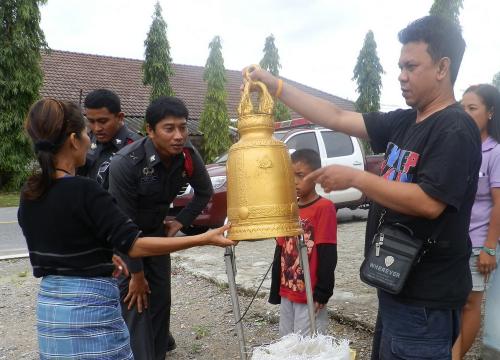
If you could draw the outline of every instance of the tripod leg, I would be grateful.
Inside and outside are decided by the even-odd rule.
[[[310,272],[308,257],[307,252],[307,247],[304,241],[303,235],[299,235],[297,239],[297,247],[299,251],[300,264],[303,270],[305,283],[306,295],[309,315],[310,323],[310,337],[316,333],[316,322],[314,305]]]
[[[228,285],[229,287],[235,323],[240,349],[240,356],[241,360],[246,360],[247,358],[246,347],[243,324],[240,320],[241,316],[238,297],[236,284],[235,279],[235,260],[233,255],[233,251],[232,247],[227,247],[224,254],[226,268],[226,272],[228,277]]]

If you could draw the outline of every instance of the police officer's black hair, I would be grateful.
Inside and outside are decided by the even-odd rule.
[[[463,38],[460,26],[447,19],[437,16],[426,16],[411,23],[405,28],[399,32],[398,36],[401,43],[405,45],[411,42],[425,42],[428,46],[427,51],[435,63],[445,57],[450,58],[450,78],[453,85],[457,77],[465,49],[466,44]]]
[[[110,90],[106,89],[98,89],[89,93],[86,97],[84,102],[85,108],[94,109],[107,108],[110,113],[117,114],[121,112],[121,106],[120,99],[117,94]]]
[[[476,94],[481,100],[485,106],[488,111],[492,112],[492,116],[489,120],[487,125],[487,129],[488,135],[495,139],[496,141],[500,143],[500,92],[495,86],[488,84],[480,84],[471,86],[463,93],[465,94],[471,92]]]
[[[313,171],[318,169],[321,168],[321,159],[319,155],[315,150],[309,149],[302,149],[295,151],[291,156],[292,163],[294,163],[301,162],[309,166]]]
[[[189,116],[188,110],[184,103],[181,99],[174,97],[168,96],[164,96],[166,97],[161,97],[153,101],[148,107],[146,111],[146,116],[145,120],[151,129],[155,129],[156,124],[167,117],[184,118],[187,120]]]

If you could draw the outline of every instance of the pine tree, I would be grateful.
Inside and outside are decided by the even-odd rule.
[[[48,49],[43,32],[40,27],[40,16],[39,5],[43,5],[47,0],[1,0],[0,5],[0,143],[0,188],[5,189],[17,189],[28,173],[28,167],[33,157],[28,140],[23,130],[23,123],[31,104],[39,98],[39,91],[43,83],[43,75],[40,64],[41,60],[41,50]]]
[[[459,24],[459,17],[460,11],[463,7],[463,0],[435,0],[430,10],[430,15],[434,15],[443,17],[454,22],[454,23]]]
[[[260,67],[268,71],[275,76],[279,76],[279,70],[281,67],[280,60],[277,47],[276,47],[274,42],[275,38],[272,34],[266,38],[264,49],[263,48],[264,55],[260,63]],[[276,98],[273,113],[274,117],[277,121],[290,120],[290,113],[288,108],[280,101]]]
[[[172,63],[172,59],[170,55],[170,47],[166,33],[167,25],[162,16],[162,10],[158,1],[155,6],[155,10],[152,23],[146,39],[144,43],[145,47],[145,60],[143,64],[143,84],[151,86],[150,100],[152,101],[162,96],[173,96],[174,92],[170,84],[170,79],[173,75]]]
[[[500,72],[499,72],[495,74],[492,81],[492,83],[500,92]]]
[[[200,118],[200,130],[204,135],[204,141],[203,145],[204,151],[204,159],[206,163],[211,163],[218,156],[229,148],[231,144],[231,140],[229,130],[230,123],[226,104],[227,92],[225,88],[226,80],[223,56],[221,50],[222,46],[221,41],[219,36],[215,36],[209,45],[210,52],[205,66],[204,75],[204,80],[207,84],[207,90],[204,103],[204,108]]]
[[[355,103],[356,109],[359,112],[365,112],[378,111],[380,108],[380,98],[382,85],[381,76],[384,72],[379,60],[376,50],[377,46],[375,41],[373,32],[369,30],[365,37],[363,46],[358,56],[356,65],[354,69],[354,73],[353,80],[356,80],[357,84],[357,91],[359,96]],[[363,142],[363,144],[367,153],[371,153],[371,148],[367,142]]]
[[[354,75],[353,80],[357,80],[357,90],[359,96],[355,103],[357,111],[364,112],[377,111],[380,107],[380,98],[382,85],[381,76],[384,72],[379,60],[376,50],[377,46],[375,41],[373,32],[370,30],[366,35],[363,46],[358,56],[356,65],[354,69]]]

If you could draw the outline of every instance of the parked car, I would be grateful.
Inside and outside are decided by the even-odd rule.
[[[378,174],[383,155],[377,155],[365,156],[360,143],[358,139],[336,131],[315,126],[305,123],[303,121],[289,122],[290,126],[278,125],[274,134],[275,138],[284,142],[291,152],[305,148],[315,149],[320,155],[322,166],[337,164],[353,167],[357,169],[369,171]],[[212,227],[222,226],[227,216],[227,202],[226,163],[228,154],[226,153],[215,160],[213,164],[207,165],[207,170],[211,178],[214,190],[214,194],[208,205],[196,219],[190,229],[184,229],[187,234],[198,233]],[[368,200],[362,192],[354,188],[328,193],[324,193],[323,189],[318,185],[317,190],[320,195],[334,202],[337,209],[344,208],[354,209],[368,204]],[[192,199],[193,191],[190,186],[186,186],[173,202],[171,212],[174,216]]]

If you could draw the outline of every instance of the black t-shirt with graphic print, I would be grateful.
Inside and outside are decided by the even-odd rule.
[[[430,237],[438,224],[446,217],[445,223],[437,242],[413,269],[401,293],[393,296],[401,302],[435,308],[457,308],[463,306],[471,289],[471,276],[468,264],[471,246],[468,233],[471,210],[477,187],[478,174],[481,161],[481,141],[477,126],[457,103],[431,115],[423,121],[416,123],[416,110],[398,110],[387,113],[363,113],[364,121],[375,153],[385,152],[385,159],[381,166],[381,176],[389,180],[415,183],[419,185],[424,192],[447,205],[443,214],[436,221],[407,215],[388,210],[383,220],[387,223],[399,222],[410,227],[418,238],[425,239]],[[382,207],[374,203],[370,210],[366,232],[366,249],[370,245],[378,227]]]

